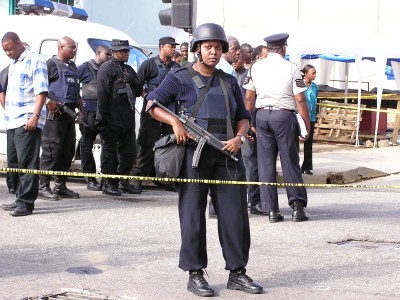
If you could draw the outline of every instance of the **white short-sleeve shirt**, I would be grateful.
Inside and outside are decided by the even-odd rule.
[[[302,80],[302,76],[298,67],[294,64],[284,59],[280,54],[274,53],[269,53],[267,57],[254,63],[251,69],[251,77],[248,83],[242,86],[244,89],[255,91],[257,96],[255,107],[258,108],[272,106],[276,108],[281,108],[293,110],[296,110],[296,105],[294,99],[294,95],[304,92],[306,89]]]

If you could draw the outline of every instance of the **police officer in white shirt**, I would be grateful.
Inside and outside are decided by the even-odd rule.
[[[267,43],[268,54],[267,58],[257,62],[252,66],[251,77],[248,83],[242,87],[247,90],[245,100],[247,109],[251,111],[257,95],[255,106],[257,110],[256,117],[257,143],[259,178],[260,182],[276,182],[276,160],[279,151],[284,180],[285,183],[304,183],[299,163],[299,137],[298,123],[295,114],[297,110],[305,122],[308,133],[310,128],[309,114],[306,99],[303,93],[306,89],[298,67],[285,59],[288,34],[282,33],[269,36],[264,39]],[[288,187],[286,189],[289,205],[293,208],[292,221],[296,222],[308,220],[308,216],[304,210],[307,205],[307,193],[305,187]],[[269,221],[273,223],[283,221],[284,217],[279,210],[277,187],[272,185],[262,185],[261,190],[261,205],[262,209],[269,212]],[[307,136],[300,139],[306,140]]]

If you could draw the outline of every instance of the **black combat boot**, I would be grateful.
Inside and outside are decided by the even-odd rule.
[[[134,188],[139,194],[142,193],[142,181],[138,180],[133,180],[133,184],[132,185]]]
[[[55,179],[55,186],[53,189],[53,193],[58,195],[61,198],[67,198],[78,199],[79,197],[79,193],[74,192],[66,187],[66,177],[64,176],[56,176]]]
[[[120,196],[122,195],[121,191],[116,188],[111,179],[104,179],[103,183],[102,192],[104,194],[115,196]]]
[[[44,199],[52,201],[57,201],[59,200],[59,196],[58,195],[53,193],[50,187],[50,176],[42,175],[40,175],[40,179],[38,196]]]
[[[96,178],[92,177],[89,177],[87,180],[87,189],[93,191],[101,191],[101,187],[97,181]]]
[[[132,186],[127,179],[121,179],[119,183],[118,189],[122,192],[124,193],[133,194],[141,194],[141,188],[140,190],[135,188],[133,184]]]
[[[187,290],[195,294],[196,295],[204,297],[210,297],[214,295],[214,291],[208,284],[203,275],[203,270],[198,270],[196,271],[190,271],[189,274],[189,280],[187,286]]]
[[[255,294],[259,294],[263,292],[263,287],[259,285],[254,283],[252,279],[247,275],[246,274],[246,268],[242,268],[237,270],[233,271],[230,272],[227,285],[227,288],[233,290],[239,290],[243,291],[247,293]]]
[[[17,207],[13,210],[10,213],[11,216],[15,217],[26,216],[32,214],[34,207],[34,205],[33,204],[29,204],[21,201],[19,201]]]
[[[302,201],[294,201],[293,206],[293,208],[292,221],[295,222],[307,221],[309,218],[307,214],[304,210],[304,205]]]

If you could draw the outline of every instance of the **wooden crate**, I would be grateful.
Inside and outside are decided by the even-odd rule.
[[[346,143],[355,143],[356,134],[356,130],[359,125],[357,122],[357,104],[346,104],[329,101],[322,101],[319,107],[319,111],[315,125],[314,136],[314,140],[318,141],[322,141]],[[362,111],[360,111],[360,123],[361,121]],[[365,108],[367,105],[361,105],[361,108]]]

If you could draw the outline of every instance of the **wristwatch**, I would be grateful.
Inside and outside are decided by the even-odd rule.
[[[244,143],[246,138],[245,137],[245,136],[241,134],[237,134],[236,136],[239,136],[242,142],[242,145]]]

